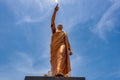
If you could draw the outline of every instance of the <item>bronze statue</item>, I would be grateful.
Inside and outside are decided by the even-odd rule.
[[[70,60],[69,55],[72,55],[72,50],[69,43],[68,38],[65,32],[63,31],[62,30],[63,27],[62,24],[59,24],[56,30],[55,21],[56,14],[58,10],[59,9],[58,4],[57,4],[54,10],[54,11],[51,21],[52,36],[50,48],[51,48],[51,58],[50,63],[51,61],[51,66],[52,76],[62,76],[67,77],[67,75],[71,70],[70,64]]]

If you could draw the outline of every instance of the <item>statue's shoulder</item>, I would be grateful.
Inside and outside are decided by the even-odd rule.
[[[66,35],[66,32],[64,31],[62,31],[62,34]]]
[[[64,31],[62,32],[66,35],[68,34]]]

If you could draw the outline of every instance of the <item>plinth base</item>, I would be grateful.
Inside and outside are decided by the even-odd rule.
[[[27,76],[26,75],[25,80],[85,80],[85,77],[50,77],[38,76]]]

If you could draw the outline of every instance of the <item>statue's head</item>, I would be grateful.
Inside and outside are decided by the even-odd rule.
[[[57,28],[58,30],[62,31],[63,28],[62,24],[59,24]]]

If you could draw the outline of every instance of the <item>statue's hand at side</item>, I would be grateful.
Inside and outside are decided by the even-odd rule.
[[[69,53],[70,57],[72,54],[72,50],[70,48]]]

